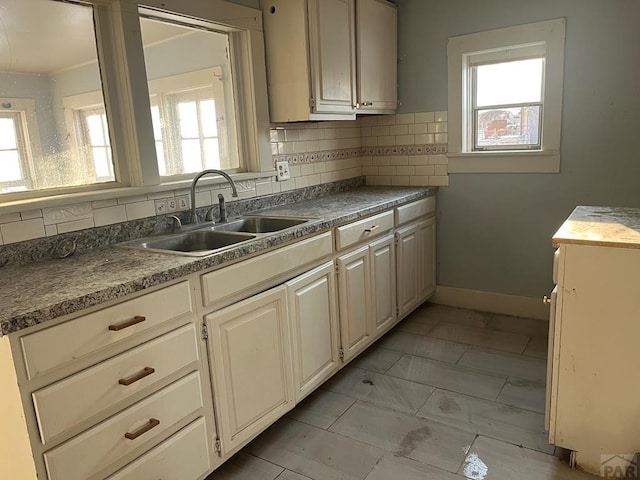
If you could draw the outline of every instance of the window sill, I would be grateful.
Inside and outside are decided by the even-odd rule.
[[[92,201],[108,200],[136,196],[154,194],[162,192],[190,189],[192,178],[178,181],[169,182],[158,185],[142,187],[118,187],[106,189],[60,194],[53,192],[50,196],[46,196],[3,202],[0,197],[0,215],[6,214],[67,205]],[[262,178],[275,177],[275,170],[266,172],[247,172],[230,174],[233,180],[237,182]],[[228,183],[220,176],[205,177],[198,182],[198,186]]]
[[[468,173],[560,173],[560,154],[556,151],[532,152],[494,152],[447,153],[449,161],[448,170],[449,174]]]

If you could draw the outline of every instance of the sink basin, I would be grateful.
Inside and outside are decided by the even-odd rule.
[[[237,220],[233,220],[227,223],[218,224],[213,227],[217,231],[243,232],[252,233],[268,233],[275,232],[304,223],[309,221],[309,219],[300,218],[282,217],[254,216],[256,217],[247,217]]]
[[[231,232],[208,230],[197,230],[195,231],[167,235],[160,237],[148,237],[141,239],[123,243],[123,246],[148,250],[178,253],[183,255],[200,256],[204,256],[209,255],[217,251],[237,244],[255,238],[256,235]]]

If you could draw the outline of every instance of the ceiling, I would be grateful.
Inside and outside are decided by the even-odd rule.
[[[39,74],[51,74],[76,66],[97,61],[96,44],[93,23],[93,13],[91,7],[48,0],[0,0],[0,71]],[[188,28],[152,21],[143,21],[141,25],[145,44],[154,43],[189,32]]]

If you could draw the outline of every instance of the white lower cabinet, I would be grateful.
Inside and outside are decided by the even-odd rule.
[[[338,346],[339,344],[338,315],[336,301],[335,268],[331,261],[287,283],[289,306],[295,396],[296,404],[337,371],[340,365]]]
[[[207,440],[208,434],[205,419],[201,417],[125,468],[111,476],[106,480],[193,480],[201,478],[208,474],[212,468],[210,460],[210,455],[207,449]]]
[[[372,313],[370,278],[370,262],[369,247],[366,245],[337,258],[339,306],[342,354],[344,363],[348,361],[367,347],[372,340],[375,333],[375,328]]]
[[[420,267],[419,263],[420,239],[419,229],[417,223],[398,230],[396,234],[397,242],[397,284],[398,306],[398,316],[401,318],[407,315],[420,301]]]
[[[369,248],[371,267],[371,281],[372,313],[375,324],[375,336],[377,337],[381,335],[395,324],[396,320],[396,280],[395,259],[394,236],[389,235],[371,244]]]
[[[341,343],[343,354],[343,362],[347,362],[363,350],[376,338],[394,325],[396,320],[396,313],[394,235],[388,235],[382,238],[337,258],[339,303],[340,308]]]
[[[432,217],[418,223],[419,246],[419,291],[420,303],[432,296],[435,291],[436,283],[436,240],[435,217]]]
[[[234,450],[250,439],[294,406],[293,381],[290,357],[290,336],[287,310],[286,287],[282,285],[206,316],[209,335],[209,353],[219,432],[224,453]]]

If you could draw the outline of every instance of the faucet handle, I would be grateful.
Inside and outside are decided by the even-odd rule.
[[[205,221],[211,221],[209,222],[215,223],[214,214],[214,206],[212,206],[206,211]]]

